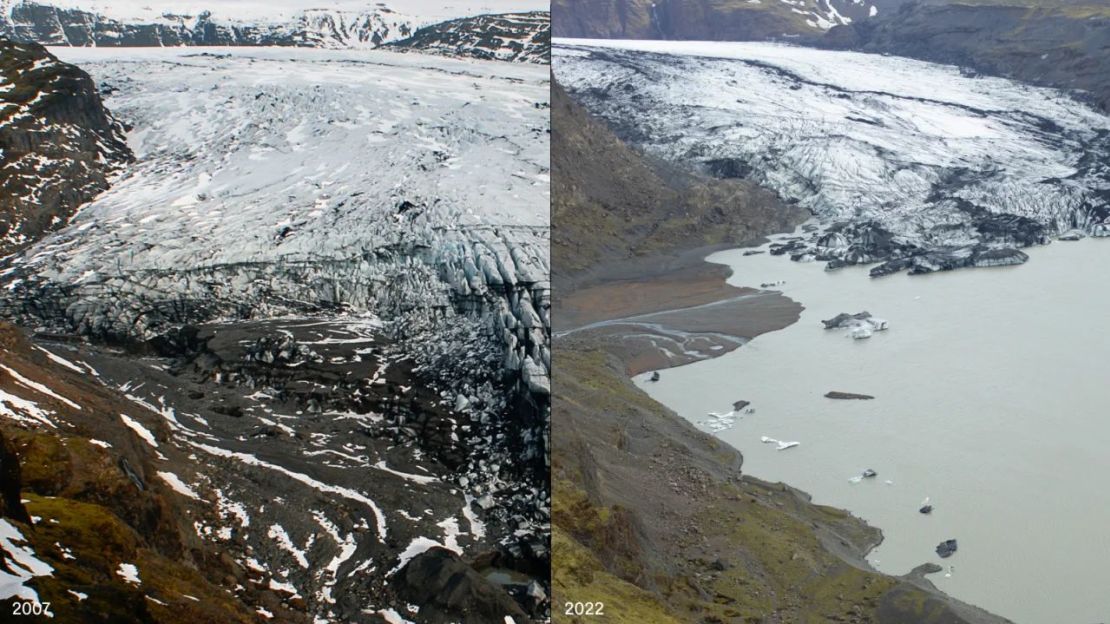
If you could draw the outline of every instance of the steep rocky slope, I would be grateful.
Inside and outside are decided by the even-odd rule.
[[[123,139],[123,128],[104,107],[91,78],[77,67],[60,62],[38,44],[22,44],[0,39],[0,197],[0,257],[65,224],[78,207],[106,189],[110,176],[132,156]]]
[[[544,64],[550,62],[551,26],[550,14],[546,12],[489,15],[452,20],[419,29],[408,38],[389,44],[399,50],[409,50],[450,56]]]
[[[558,606],[567,601],[603,601],[606,619],[615,622],[750,622],[783,623],[867,622],[885,624],[998,624],[1004,621],[941,595],[917,574],[898,579],[875,573],[861,558],[880,538],[879,532],[843,511],[811,504],[805,495],[781,484],[764,483],[743,475],[740,455],[643,394],[628,378],[645,350],[659,350],[660,342],[636,343],[642,327],[600,326],[557,334],[554,342],[557,370],[553,408],[553,600]],[[557,87],[553,104],[554,266],[569,268],[556,275],[562,306],[581,283],[611,293],[600,319],[643,313],[648,302],[621,296],[630,271],[606,271],[606,267],[631,258],[639,279],[630,285],[640,293],[689,289],[689,273],[673,270],[673,256],[686,249],[768,234],[801,220],[801,212],[741,179],[720,180],[653,161],[624,144]],[[701,208],[680,201],[686,184],[696,184],[707,195],[730,199]],[[558,612],[556,622],[589,622],[592,618]],[[746,337],[773,329],[753,319]],[[683,309],[706,303],[703,297],[675,304]],[[799,307],[790,304],[782,312],[796,320]],[[674,229],[649,224],[675,221]],[[719,297],[736,296],[724,289]]]
[[[880,14],[876,19],[833,28],[818,44],[827,47],[893,54],[972,68],[983,73],[1014,78],[1035,84],[1085,92],[1084,97],[1104,110],[1110,110],[1110,10],[1105,4],[1079,0],[976,0],[949,4],[911,3],[898,10]]]
[[[12,599],[49,601],[55,622],[124,621],[178,623],[202,621],[255,622],[259,617],[246,603],[273,605],[274,613],[297,622],[295,614],[284,609],[263,575],[246,569],[197,536],[190,524],[204,514],[204,503],[179,491],[165,466],[172,462],[176,474],[198,469],[197,457],[153,442],[169,435],[165,420],[97,382],[84,368],[31,345],[17,328],[0,323],[0,487],[5,499],[0,516],[3,537],[0,541],[0,600],[6,613],[13,613]]]

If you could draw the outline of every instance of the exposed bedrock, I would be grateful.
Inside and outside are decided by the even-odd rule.
[[[22,44],[0,39],[0,83],[4,91],[0,99],[0,256],[12,252],[64,223],[80,205],[106,189],[111,175],[132,156],[123,139],[123,128],[104,107],[92,79],[77,67],[61,62],[37,44]]]

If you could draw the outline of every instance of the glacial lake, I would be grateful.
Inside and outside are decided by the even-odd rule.
[[[1030,249],[1026,265],[869,279],[866,267],[824,272],[823,263],[797,263],[767,254],[743,256],[744,249],[715,253],[708,260],[732,266],[734,286],[754,286],[786,280],[778,289],[807,307],[797,324],[765,335],[722,357],[663,371],[659,382],[648,382],[650,373],[636,377],[637,386],[704,430],[709,412],[729,412],[736,400],[749,400],[755,412],[738,417],[733,427],[715,434],[744,453],[744,472],[762,479],[785,482],[811,494],[815,502],[847,509],[884,531],[884,542],[867,556],[875,568],[898,576],[927,561],[941,564],[945,571],[926,577],[950,595],[1023,624],[1093,624],[1110,621],[1110,240],[1087,239]],[[890,322],[889,329],[861,341],[847,336],[845,330],[825,330],[820,320],[865,310]],[[952,537],[959,541],[959,551],[947,560],[937,556],[935,546]],[[868,401],[827,399],[824,393],[835,390],[876,396]],[[762,436],[801,443],[784,451],[760,441]],[[918,512],[927,496],[935,510],[927,516]],[[878,476],[853,482],[866,468]]]

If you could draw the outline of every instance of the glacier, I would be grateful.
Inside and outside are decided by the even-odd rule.
[[[888,56],[817,50],[781,44],[694,42],[572,40],[557,40],[552,60],[556,77],[588,110],[606,120],[620,136],[650,154],[719,177],[748,177],[811,211],[821,225],[770,250],[796,259],[826,261],[828,267],[878,263],[872,270],[874,277],[904,270],[919,273],[963,267],[1022,263],[1028,258],[1019,248],[1044,243],[1073,229],[1094,236],[1110,236],[1110,119],[1058,90],[1033,87],[1009,80],[972,75],[953,67]]]
[[[109,189],[78,209],[61,228],[0,261],[0,316],[34,331],[55,358],[86,362],[99,380],[162,419],[169,432],[151,452],[203,458],[192,476],[183,462],[166,467],[190,491],[216,490],[222,512],[194,522],[197,535],[225,546],[247,567],[262,565],[278,574],[270,582],[320,618],[350,620],[364,608],[394,599],[398,584],[384,576],[412,541],[433,540],[474,556],[496,552],[505,566],[545,560],[551,501],[546,479],[550,448],[549,72],[539,64],[454,59],[415,53],[278,48],[53,48],[52,53],[90,73],[107,106],[124,126],[135,161],[114,175]],[[275,525],[301,548],[299,557],[266,532]],[[246,518],[263,530],[245,532]]]

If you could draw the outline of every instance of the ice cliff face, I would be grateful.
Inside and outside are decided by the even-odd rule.
[[[588,109],[608,120],[621,136],[655,155],[722,177],[752,178],[813,212],[825,226],[773,250],[796,258],[826,260],[830,267],[875,262],[874,276],[906,269],[915,272],[1024,262],[1020,247],[1046,242],[1050,237],[1076,228],[1092,235],[1110,235],[1110,119],[1057,91],[1030,87],[1006,80],[962,75],[956,68],[891,57],[823,51],[769,44],[570,41],[555,48],[555,74]]]
[[[123,128],[104,108],[92,80],[78,68],[58,61],[40,46],[0,40],[0,256],[38,238],[44,232],[61,226],[77,207],[107,188],[109,176],[132,156],[123,139]]]

